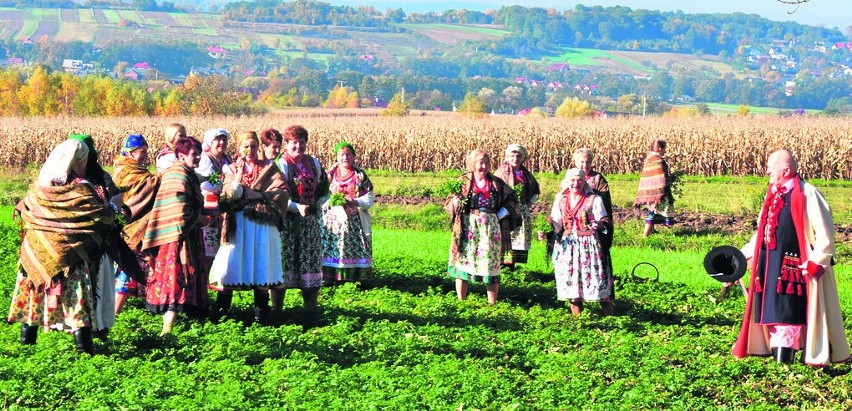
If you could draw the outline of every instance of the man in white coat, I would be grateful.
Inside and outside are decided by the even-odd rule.
[[[731,353],[738,357],[749,355],[772,356],[780,363],[793,363],[797,351],[802,350],[801,362],[811,365],[822,366],[850,359],[850,348],[845,333],[833,268],[834,240],[835,233],[830,208],[822,194],[798,176],[796,162],[789,151],[779,150],[772,153],[767,162],[769,185],[762,210],[759,216],[757,232],[741,251],[750,260],[751,274],[744,317],[739,335]]]

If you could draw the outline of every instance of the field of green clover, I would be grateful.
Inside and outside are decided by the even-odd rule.
[[[449,236],[446,218],[436,201],[407,206],[380,204],[374,211],[374,278],[365,284],[321,289],[319,310],[304,310],[297,290],[288,291],[284,319],[272,326],[253,325],[250,292],[237,293],[231,315],[219,321],[199,321],[180,317],[173,335],[158,337],[162,319],[147,312],[141,300],[131,300],[106,342],[96,341],[95,356],[76,354],[71,335],[41,332],[35,346],[20,346],[18,324],[0,324],[0,409],[243,410],[247,409],[452,410],[664,409],[779,409],[783,408],[852,409],[852,364],[840,364],[824,369],[797,364],[786,366],[761,358],[736,359],[730,355],[745,303],[741,292],[719,299],[719,285],[707,276],[701,264],[704,254],[715,244],[743,245],[749,234],[686,229],[676,226],[643,240],[639,221],[619,221],[613,255],[617,281],[615,316],[601,318],[599,305],[593,304],[577,319],[556,298],[552,270],[544,261],[543,243],[535,241],[528,265],[503,274],[498,305],[488,307],[483,286],[473,286],[468,301],[457,301],[452,281],[446,277]],[[14,285],[19,235],[8,205],[0,207],[0,309],[7,310]],[[837,274],[847,335],[852,334],[852,267],[848,244],[840,244]],[[732,184],[766,184],[742,178],[691,184],[686,204],[709,198]],[[429,190],[376,173],[373,181],[389,195],[419,195]],[[640,262],[652,262],[659,270],[659,282],[633,282],[630,271]],[[830,203],[850,201],[852,186],[824,184]],[[640,264],[635,273],[643,278],[654,274],[652,267]],[[635,176],[610,179],[635,189]],[[746,213],[738,203],[716,213]],[[544,178],[543,186],[552,188],[558,177]],[[617,191],[613,197],[617,206],[627,202]],[[849,227],[848,208],[841,220]]]

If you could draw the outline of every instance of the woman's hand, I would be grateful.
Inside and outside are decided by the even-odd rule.
[[[307,216],[310,205],[304,204],[297,204],[297,206],[299,213],[301,217],[305,217]]]
[[[236,172],[235,173],[235,180],[238,182],[242,180],[243,172],[244,174],[245,164],[245,159],[244,157],[240,157],[240,158],[236,160],[235,165]]]

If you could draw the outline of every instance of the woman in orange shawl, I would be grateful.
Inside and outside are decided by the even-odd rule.
[[[148,153],[148,145],[146,139],[140,134],[132,134],[125,139],[121,153],[114,161],[114,174],[113,179],[120,194],[113,200],[124,205],[130,212],[130,217],[123,229],[122,234],[130,249],[134,251],[141,268],[145,271],[150,270],[145,257],[141,251],[141,244],[148,222],[149,213],[152,208],[160,182],[160,177],[147,169]],[[119,269],[115,281],[115,313],[119,314],[130,295],[144,296],[144,286]]]
[[[105,236],[114,227],[114,208],[100,199],[91,183],[81,177],[85,173],[90,149],[78,140],[66,140],[51,152],[40,172],[37,182],[32,185],[24,198],[15,208],[22,222],[23,239],[20,250],[19,269],[9,314],[8,322],[21,322],[21,343],[27,345],[35,344],[39,324],[47,331],[52,328],[72,332],[78,352],[94,353],[92,328],[97,326],[95,315],[96,283],[97,270],[90,269],[99,263],[106,243]]]
[[[667,226],[671,224],[671,218],[669,214],[673,209],[674,199],[671,189],[672,177],[667,163],[664,159],[667,143],[663,140],[654,140],[651,144],[650,150],[646,157],[641,174],[637,195],[634,201],[634,206],[643,208],[646,212],[644,237],[650,236],[654,231],[654,224],[661,219]]]

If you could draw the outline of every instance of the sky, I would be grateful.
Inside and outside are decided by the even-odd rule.
[[[588,6],[600,5],[605,7],[619,5],[626,6],[635,9],[640,8],[665,11],[681,10],[687,13],[725,13],[740,12],[760,15],[770,20],[787,21],[794,21],[804,24],[837,28],[845,34],[847,26],[852,26],[852,0],[811,0],[798,6],[781,3],[777,0],[590,0],[574,1],[552,0],[435,0],[323,0],[331,4],[362,5],[371,5],[380,10],[391,8],[401,8],[406,12],[439,11],[462,8],[476,10],[494,9],[504,5],[518,4],[527,7],[550,7],[560,10],[572,9],[577,4]]]

